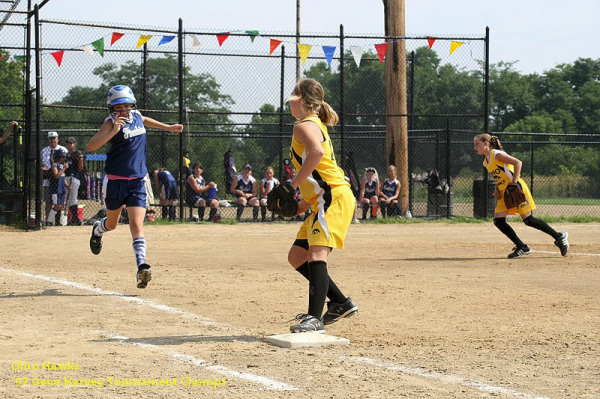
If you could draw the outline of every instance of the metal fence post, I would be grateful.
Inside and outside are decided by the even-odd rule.
[[[533,197],[534,191],[534,139],[532,139],[531,144],[531,164],[530,169],[531,167],[530,186],[530,191]]]
[[[179,20],[178,37],[178,87],[179,123],[183,125],[184,117],[184,109],[185,105],[184,100],[184,78],[183,41],[183,21],[181,17]],[[179,135],[179,157],[178,155],[179,163],[179,190],[180,194],[179,205],[179,214],[180,220],[183,220],[184,202],[182,196],[184,192],[184,186],[183,157],[184,135],[182,131]]]
[[[342,24],[340,24],[340,108],[339,112],[340,118],[340,127],[341,149],[341,155],[340,166],[343,170],[345,163],[345,119],[344,82],[345,78],[344,69],[345,58],[344,49],[344,29]]]
[[[284,80],[285,68],[285,47],[283,44],[281,48],[280,83],[279,123],[279,165],[278,176],[281,178],[283,175],[283,123],[284,101],[284,86],[285,78]]]
[[[36,94],[36,160],[35,168],[36,184],[36,219],[35,228],[39,230],[42,228],[42,222],[46,215],[42,215],[42,196],[43,190],[42,186],[41,159],[41,62],[40,39],[39,5],[38,7],[37,3],[34,7],[35,41],[35,49],[36,65],[35,69],[36,73],[36,86],[35,90]]]
[[[483,112],[484,116],[484,133],[490,133],[489,128],[489,27],[486,27],[485,43],[485,47],[484,82],[484,108]],[[489,175],[486,169],[483,167],[484,193],[484,203],[485,215],[487,218],[488,200],[488,185]]]
[[[446,196],[446,216],[448,219],[451,217],[451,213],[450,209],[451,201],[452,188],[451,181],[451,175],[450,171],[451,165],[451,142],[450,121],[449,117],[446,121],[446,182],[448,186],[448,192]]]

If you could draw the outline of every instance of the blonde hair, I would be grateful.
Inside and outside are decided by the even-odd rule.
[[[483,142],[489,142],[490,144],[490,149],[496,149],[504,151],[504,150],[497,136],[495,136],[485,133],[483,133],[476,136],[475,136],[474,140],[477,140]]]
[[[290,99],[301,98],[303,106],[308,112],[317,114],[320,120],[326,125],[332,126],[338,123],[339,119],[337,113],[333,110],[331,106],[324,101],[324,90],[321,84],[313,78],[306,78],[298,81],[292,93]]]
[[[390,165],[389,164],[388,169],[392,169],[393,171],[394,177],[397,178],[397,169],[395,165]]]

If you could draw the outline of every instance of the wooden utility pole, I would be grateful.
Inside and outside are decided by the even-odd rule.
[[[296,41],[298,45],[300,42],[300,0],[296,0]],[[298,48],[296,45],[296,52],[297,56],[296,61],[296,80],[297,82],[300,78],[300,74],[301,62],[299,55]]]
[[[404,41],[396,39],[386,39],[390,43],[387,50],[385,61],[386,100],[386,114],[390,115],[407,114],[406,75],[406,50]],[[395,165],[398,172],[398,179],[401,184],[400,196],[399,201],[404,212],[408,210],[409,201],[408,150],[408,118],[404,116],[387,116],[386,121],[386,155],[387,165]],[[405,0],[383,0],[385,20],[385,35],[395,37],[405,37]]]

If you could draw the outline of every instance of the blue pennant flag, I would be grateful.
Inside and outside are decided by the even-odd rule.
[[[166,44],[172,41],[175,37],[176,36],[163,36],[160,41],[158,45],[159,46],[163,44]]]
[[[328,67],[331,68],[331,64],[336,48],[335,46],[322,46],[322,48],[328,64]]]

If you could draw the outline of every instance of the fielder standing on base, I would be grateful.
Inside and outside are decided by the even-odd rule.
[[[300,322],[290,327],[292,333],[309,332],[307,331],[325,332],[324,325],[333,323],[342,318],[354,315],[359,310],[351,298],[344,295],[329,276],[327,268],[328,255],[333,248],[343,249],[345,237],[352,220],[355,207],[355,200],[349,184],[345,180],[343,170],[337,166],[332,143],[325,125],[335,125],[338,121],[338,117],[334,110],[324,101],[324,90],[320,83],[313,79],[302,79],[297,83],[289,100],[292,114],[298,121],[294,127],[290,152],[290,157],[297,173],[290,183],[286,182],[274,189],[272,195],[294,196],[295,188],[299,188],[302,199],[298,205],[298,214],[303,213],[310,207],[313,212],[303,223],[288,254],[288,262],[309,281],[309,302],[307,314],[300,314],[295,318]],[[322,316],[326,296],[330,299],[326,313]]]
[[[90,240],[90,248],[93,254],[98,255],[102,248],[102,235],[116,228],[123,205],[126,205],[135,256],[138,269],[137,274],[137,288],[145,288],[151,279],[150,267],[146,262],[146,242],[144,237],[143,224],[146,211],[146,193],[145,177],[147,173],[146,161],[147,143],[146,126],[181,134],[184,127],[180,124],[168,125],[142,115],[136,108],[136,100],[132,91],[128,86],[120,85],[110,88],[107,97],[107,105],[110,113],[98,131],[86,145],[89,152],[99,149],[106,143],[110,143],[110,148],[107,154],[105,170],[108,180],[105,200],[107,216],[101,220],[94,223]]]

